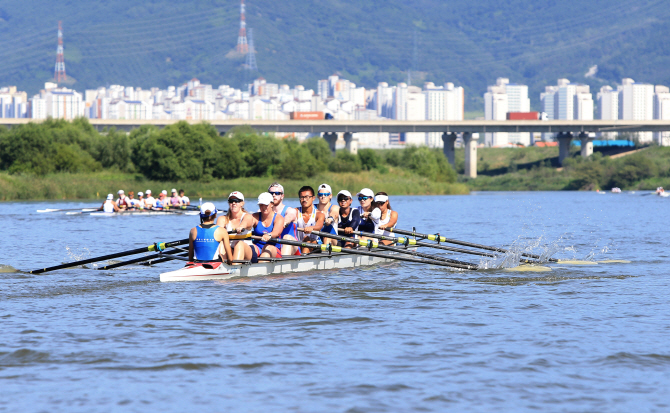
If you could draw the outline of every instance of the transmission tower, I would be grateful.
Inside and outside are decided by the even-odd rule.
[[[246,68],[251,72],[258,71],[255,54],[255,50],[253,38],[253,29],[250,28],[248,33],[249,49],[246,58]]]
[[[63,46],[63,42],[62,25],[60,20],[58,23],[58,39],[57,54],[57,58],[55,66],[55,70],[54,79],[58,82],[67,81],[67,78],[65,68]]]
[[[248,53],[249,49],[247,41],[246,29],[245,8],[244,0],[241,0],[240,13],[241,13],[240,22],[240,29],[236,48],[237,52],[244,54]]]

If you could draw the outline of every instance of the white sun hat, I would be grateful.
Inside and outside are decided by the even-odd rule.
[[[140,193],[139,191],[137,195],[139,196],[137,197],[142,196],[144,195],[144,193],[140,191]]]
[[[161,194],[166,195],[167,195],[167,191],[165,190],[163,190],[162,189]]]
[[[205,202],[200,208],[200,216],[204,218],[212,216],[217,214],[217,210],[214,204],[210,202]]]
[[[387,195],[383,195],[379,194],[381,195],[376,195],[374,199],[376,203],[377,202],[381,202],[382,203],[388,201],[388,197]]]
[[[268,205],[272,203],[273,199],[272,195],[268,192],[264,192],[259,195],[258,200],[258,205]]]
[[[149,189],[148,188],[145,192],[147,196],[148,195],[152,194],[151,190]]]
[[[177,190],[173,188],[171,191],[171,193],[176,193],[177,191]]]
[[[364,188],[356,194],[358,195],[356,196],[363,196],[374,197],[374,194],[372,190],[368,188]]]
[[[108,194],[107,199],[108,200],[113,200],[114,197],[113,194]]]
[[[339,195],[344,195],[349,198],[353,198],[352,197],[351,193],[347,190],[341,190],[337,195],[338,199],[339,197]]]
[[[118,193],[119,195],[124,194],[124,189],[123,191],[122,189],[118,191]]]
[[[228,199],[233,198],[239,199],[239,200],[243,201],[245,200],[244,196],[241,192],[237,191],[234,191],[229,194]]]

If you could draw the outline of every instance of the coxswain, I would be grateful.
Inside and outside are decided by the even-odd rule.
[[[273,197],[272,207],[273,211],[281,215],[283,219],[283,229],[280,238],[290,240],[297,240],[298,238],[296,232],[297,209],[283,205],[284,193],[284,189],[282,185],[276,182],[269,186],[268,191]],[[293,255],[300,251],[299,247],[288,245],[281,245],[281,253],[286,256]]]
[[[177,195],[177,190],[173,188],[171,191],[171,196],[168,201],[169,206],[172,207],[178,207],[182,206],[181,198]]]
[[[108,213],[118,212],[120,210],[114,200],[114,198],[113,194],[108,194],[107,198],[106,199],[98,210],[101,211]]]
[[[184,189],[179,189],[179,191],[178,193],[182,203],[182,205],[186,206],[190,205],[190,199],[186,196],[184,194]]]
[[[375,226],[374,232],[377,235],[392,236],[394,235],[386,230],[388,228],[394,228],[398,219],[398,213],[391,209],[389,198],[385,192],[378,192],[375,196],[370,217]],[[388,246],[394,242],[386,240],[381,242]]]
[[[304,242],[316,244],[322,244],[321,237],[310,233],[315,230],[320,232],[324,226],[325,215],[317,209],[313,203],[314,199],[314,189],[310,186],[303,186],[298,193],[298,197],[301,205],[298,209],[298,218],[296,224],[296,233],[299,239]],[[308,254],[311,249],[303,246],[301,253]]]
[[[343,235],[350,236],[355,231],[359,230],[360,216],[360,211],[356,208],[352,208],[351,205],[353,200],[350,192],[346,190],[342,190],[338,193],[337,198],[339,209],[338,224],[337,224],[339,235],[345,234]],[[349,242],[342,245],[345,247],[350,248],[354,246],[354,244]]]
[[[274,212],[273,206],[273,195],[267,192],[259,195],[258,200],[258,204],[260,211],[253,214],[252,231],[252,235],[262,238],[259,240],[254,239],[251,245],[244,243],[237,243],[235,251],[235,260],[243,260],[257,263],[259,257],[264,257],[281,258],[282,256],[279,246],[267,244],[270,238],[279,238],[284,227],[283,223],[284,219],[279,213]]]
[[[368,188],[363,188],[357,195],[360,206],[356,208],[359,210],[360,217],[360,221],[358,231],[366,232],[370,233],[374,233],[375,227],[373,222],[370,218],[370,214],[372,210],[372,204],[374,199],[374,194],[372,190]],[[362,237],[362,239],[367,239],[366,237]]]
[[[141,192],[138,192],[137,204],[137,208],[139,209],[143,209],[145,208],[145,204],[144,193],[140,191]]]
[[[215,225],[217,210],[213,203],[207,202],[200,207],[200,224],[190,230],[189,237],[189,248],[188,257],[190,262],[195,259],[205,261],[213,261],[225,256],[227,265],[233,264],[230,258],[232,255],[228,233],[225,228]]]
[[[152,192],[149,188],[145,191],[146,197],[144,201],[145,205],[145,209],[153,209],[155,205],[156,199],[152,196]]]
[[[118,195],[119,197],[116,202],[116,203],[119,208],[120,209],[124,210],[130,207],[130,203],[128,198],[126,196],[124,190],[122,190],[122,189],[118,191]]]
[[[252,244],[251,240],[247,238],[243,239],[249,233],[253,226],[253,219],[252,214],[248,213],[244,207],[244,195],[238,191],[233,191],[228,197],[228,202],[229,206],[227,214],[219,217],[216,224],[226,229],[227,233],[235,232],[239,235],[230,235],[231,242],[230,243],[234,256],[238,248],[243,250],[242,246],[237,247],[238,244],[243,243]]]
[[[322,184],[317,188],[318,203],[316,206],[317,210],[323,213],[325,217],[324,225],[321,231],[337,235],[336,227],[337,227],[339,212],[339,206],[332,203],[332,191],[330,186],[326,184]],[[337,240],[330,238],[322,239],[323,243],[328,244],[337,244]]]

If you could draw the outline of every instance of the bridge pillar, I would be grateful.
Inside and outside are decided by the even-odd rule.
[[[570,144],[573,138],[573,134],[569,132],[559,132],[556,138],[559,143],[559,165],[563,165],[564,160],[569,157],[570,151]]]
[[[446,132],[442,134],[442,139],[444,144],[443,149],[444,154],[448,161],[451,166],[455,168],[455,143],[457,136],[455,132],[448,133]]]
[[[353,133],[351,132],[346,132],[343,134],[343,138],[345,142],[346,148],[351,154],[356,155],[358,150],[358,137],[355,137]]]
[[[472,133],[468,132],[463,132],[463,138],[465,149],[465,169],[464,173],[466,177],[473,178],[477,178],[477,144],[478,140],[473,138]]]
[[[581,156],[585,158],[591,156],[593,153],[593,142],[594,138],[591,138],[588,133],[582,132],[578,135],[581,141]]]
[[[327,132],[323,134],[323,138],[328,142],[330,149],[333,155],[335,155],[336,151],[336,144],[338,137],[337,133],[331,132]]]

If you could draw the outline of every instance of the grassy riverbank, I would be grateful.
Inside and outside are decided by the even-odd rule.
[[[48,200],[101,199],[109,193],[115,193],[120,189],[138,191],[149,189],[156,193],[164,189],[183,188],[191,199],[202,197],[208,199],[225,197],[234,190],[238,190],[250,197],[255,197],[261,192],[266,191],[269,184],[278,179],[271,177],[254,177],[230,179],[213,179],[208,182],[198,181],[161,181],[149,180],[138,174],[118,173],[103,171],[92,173],[55,173],[44,176],[0,174],[0,200],[5,201],[30,200]],[[470,192],[466,185],[457,183],[452,184],[436,182],[404,170],[391,169],[386,174],[375,170],[355,173],[325,173],[301,180],[280,180],[288,195],[295,194],[302,185],[309,184],[315,188],[320,184],[326,182],[336,191],[347,189],[353,192],[367,186],[376,191],[384,191],[392,195],[435,194],[466,194]]]

